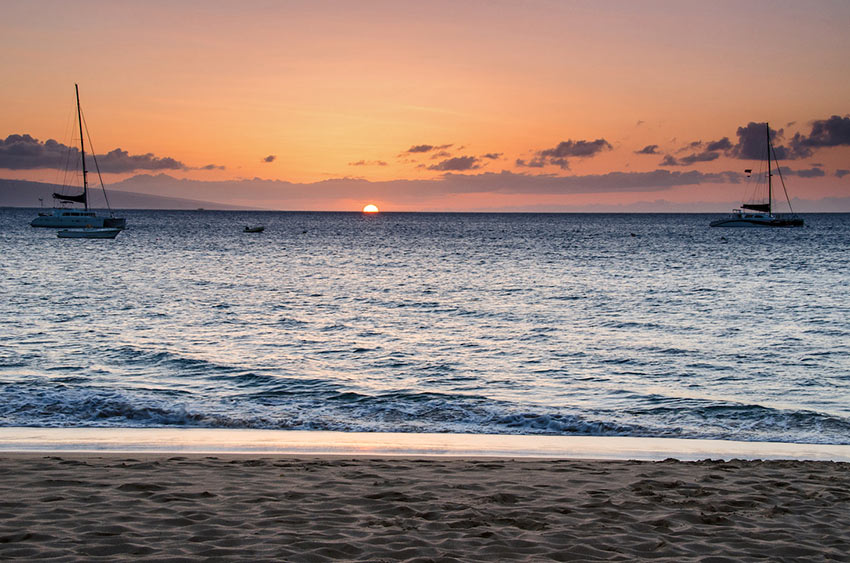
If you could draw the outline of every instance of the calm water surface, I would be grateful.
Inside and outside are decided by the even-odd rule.
[[[850,215],[809,215],[803,230],[709,229],[709,215],[416,214],[189,212],[125,212],[130,227],[113,241],[57,239],[55,230],[28,227],[35,210],[0,210],[0,426],[218,427],[333,430],[657,436],[850,444]],[[263,234],[241,233],[247,224],[267,226]]]

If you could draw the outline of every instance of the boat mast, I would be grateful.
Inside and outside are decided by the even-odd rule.
[[[770,215],[772,212],[772,182],[771,163],[770,158],[771,148],[769,128],[769,125],[766,121],[767,161],[768,191],[768,214]]]
[[[76,100],[78,113],[78,119],[80,131],[81,146],[80,148],[81,154],[83,181],[83,201],[86,211],[88,210],[87,197],[87,173],[85,160],[84,141],[83,128],[81,114],[78,85],[75,83]]]

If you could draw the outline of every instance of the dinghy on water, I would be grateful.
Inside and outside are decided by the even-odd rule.
[[[65,229],[57,231],[57,236],[60,238],[78,238],[101,239],[114,239],[122,229],[116,228],[83,228],[79,229]]]

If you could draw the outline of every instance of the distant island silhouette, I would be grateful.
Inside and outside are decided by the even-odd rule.
[[[129,209],[185,210],[252,210],[257,208],[247,207],[202,200],[168,197],[129,191],[117,190],[106,188],[110,203],[114,208]],[[39,207],[39,199],[43,200],[45,207],[52,207],[52,193],[62,187],[61,185],[21,180],[0,179],[0,207],[27,207],[32,208]],[[94,191],[91,204],[95,208],[105,206],[102,195]]]

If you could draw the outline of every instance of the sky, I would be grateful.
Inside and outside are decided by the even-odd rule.
[[[747,169],[756,169],[755,144],[764,138],[764,123],[769,122],[791,196],[804,211],[850,211],[850,3],[844,1],[508,1],[207,1],[0,1],[0,178],[62,183],[66,147],[76,146],[74,84],[79,84],[84,115],[107,187],[266,209],[357,210],[368,202],[395,211],[464,211],[725,210],[745,197]]]

